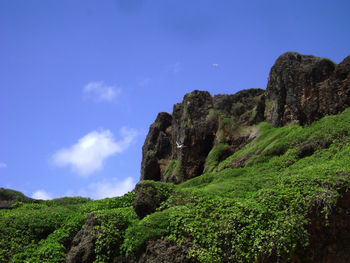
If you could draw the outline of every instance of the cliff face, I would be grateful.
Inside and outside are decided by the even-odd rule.
[[[264,90],[256,89],[253,89],[240,92],[234,95],[217,95],[213,97],[207,92],[195,90],[192,93],[186,94],[182,102],[174,105],[173,114],[165,113],[159,113],[155,121],[151,126],[143,147],[143,157],[141,167],[141,180],[154,180],[158,181],[180,183],[194,177],[201,175],[204,169],[206,159],[213,146],[222,143],[230,145],[227,149],[226,154],[222,158],[226,157],[242,147],[248,142],[249,133],[241,131],[237,128],[241,125],[250,125],[258,122],[264,119]]]
[[[279,57],[271,69],[268,83],[266,91],[268,98],[272,101],[273,105],[271,111],[271,115],[269,119],[274,126],[281,126],[291,122],[296,122],[302,125],[308,125],[326,115],[333,115],[338,113],[350,105],[350,79],[348,75],[350,71],[350,57],[345,58],[343,62],[338,65],[327,59],[310,56],[304,56],[297,53],[285,53]]]
[[[208,92],[196,90],[185,95],[182,102],[174,105],[172,114],[160,112],[155,121],[151,126],[143,147],[143,155],[141,167],[141,180],[153,180],[165,182],[181,183],[191,178],[198,176],[207,171],[209,153],[219,146],[224,148],[219,154],[217,162],[221,161],[246,145],[257,135],[253,125],[266,120],[276,126],[281,126],[291,123],[297,123],[303,125],[308,125],[324,116],[336,114],[350,106],[350,56],[338,65],[327,59],[287,52],[279,57],[271,69],[266,90],[258,89],[243,90],[233,95],[216,95],[212,97]],[[235,163],[232,168],[241,167],[242,163]]]

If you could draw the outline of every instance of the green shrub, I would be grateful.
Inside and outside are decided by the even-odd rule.
[[[169,179],[169,178],[175,176],[177,182],[182,182],[184,177],[184,174],[182,166],[180,162],[181,161],[176,160],[172,160],[168,166],[164,174],[164,178],[167,182]]]
[[[160,212],[156,212],[147,216],[140,221],[136,221],[127,228],[125,235],[125,239],[123,244],[121,247],[122,253],[129,257],[137,257],[142,251],[145,247],[146,241],[151,240],[155,240],[161,237],[166,235],[168,233],[169,219],[170,212],[169,209]]]
[[[176,161],[174,160],[172,160],[166,169],[164,175],[165,180],[167,181],[169,177],[173,174],[176,163]]]
[[[213,171],[221,160],[222,159],[222,155],[224,152],[229,146],[225,144],[217,144],[219,145],[215,145],[209,153],[206,159],[205,165],[204,168],[204,173],[207,173]]]
[[[83,204],[88,202],[92,200],[90,198],[78,197],[61,197],[63,198],[58,198],[51,200],[43,201],[49,206],[71,206]]]
[[[103,210],[108,209],[119,208],[132,206],[134,202],[135,198],[135,192],[130,192],[120,197],[107,198],[99,200],[94,201],[90,201],[83,204],[80,209],[85,213],[89,213],[93,211]]]
[[[21,262],[20,258],[32,257],[34,251],[41,241],[46,239],[49,235],[62,226],[67,218],[73,213],[71,210],[64,207],[48,207],[44,204],[25,204],[18,208],[11,210],[5,210],[0,212],[0,258],[0,262],[10,262],[12,257],[16,259],[14,262]],[[18,257],[14,255],[19,254]]]
[[[136,220],[136,215],[132,207],[125,207],[99,211],[94,214],[99,223],[99,225],[95,227],[95,231],[99,232],[95,245],[95,250],[96,256],[95,263],[112,262],[114,258],[120,254],[120,247],[123,242],[125,231],[132,221]]]
[[[178,185],[149,181],[142,182],[155,188],[157,193],[167,198],[155,212],[138,221],[132,206],[135,200],[135,193],[131,192],[121,197],[109,198],[95,201],[82,198],[64,198],[36,203],[27,203],[21,194],[1,189],[2,193],[14,195],[17,202],[14,209],[0,209],[0,263],[15,262],[64,262],[67,251],[73,238],[85,222],[87,213],[93,212],[99,224],[94,229],[98,234],[95,246],[96,258],[95,262],[110,262],[120,254],[136,258],[143,250],[149,240],[155,240],[165,237],[174,242],[190,244],[187,256],[195,259],[200,262],[254,262],[271,256],[278,262],[288,262],[295,249],[307,247],[309,243],[307,229],[310,212],[316,212],[327,221],[340,197],[340,189],[350,189],[350,109],[338,115],[325,117],[309,126],[301,127],[295,124],[276,128],[267,123],[258,124],[259,136],[243,148],[221,162],[218,157],[224,145],[218,145],[208,156],[206,167],[209,172]],[[241,158],[245,158],[245,166],[237,169],[227,168],[230,163]],[[312,153],[303,157],[298,153],[301,146],[312,144]],[[174,160],[168,168],[171,173],[181,173],[181,164]],[[233,124],[228,120],[222,120],[226,126]]]
[[[31,198],[26,197],[24,194],[18,191],[13,190],[0,187],[0,200],[18,201],[20,202],[27,203],[33,203],[35,200]]]
[[[176,187],[177,196],[181,196],[181,191],[186,191],[186,196],[192,199],[180,204],[169,199],[167,203],[174,206],[171,215],[168,239],[179,243],[189,240],[194,244],[189,251],[188,256],[195,258],[200,262],[251,262],[273,255],[280,262],[286,262],[297,247],[301,248],[309,245],[307,229],[309,212],[316,209],[327,220],[340,196],[339,189],[350,188],[350,139],[347,132],[350,122],[350,112],[347,110],[337,116],[328,116],[308,127],[293,125],[277,128],[265,123],[259,124],[260,136],[247,146],[226,160],[219,164],[219,172],[211,172],[190,180]],[[227,162],[245,155],[250,156],[249,167],[234,169],[225,168]],[[299,146],[310,141],[314,142],[315,151],[312,155],[299,159],[298,154]]]

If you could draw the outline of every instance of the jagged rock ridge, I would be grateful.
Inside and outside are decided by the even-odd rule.
[[[242,147],[247,141],[247,135],[243,135],[238,131],[231,132],[232,129],[224,126],[248,124],[254,124],[263,119],[264,107],[264,91],[260,89],[243,90],[234,95],[217,95],[213,97],[208,92],[195,90],[184,97],[183,102],[174,105],[173,114],[163,112],[159,113],[155,121],[151,126],[142,150],[143,156],[141,167],[141,180],[154,180],[158,181],[179,183],[202,174],[206,158],[208,154],[215,144],[222,143],[228,143],[237,147],[232,147],[229,151],[230,155],[236,150]],[[183,145],[183,147],[178,147],[178,145]]]
[[[258,89],[243,90],[233,95],[219,95],[211,96],[208,92],[196,90],[185,95],[182,102],[174,105],[172,114],[161,112],[151,126],[143,147],[143,155],[141,167],[141,180],[153,180],[167,182],[180,183],[202,174],[204,170],[207,156],[214,146],[222,144],[226,147],[219,158],[224,159],[249,143],[257,135],[253,125],[265,120],[276,126],[281,126],[294,122],[303,125],[308,125],[326,115],[336,114],[350,106],[350,55],[337,65],[328,59],[299,54],[294,52],[287,52],[279,57],[271,69],[266,90]],[[233,164],[233,168],[244,164]],[[180,149],[177,144],[184,145]]]
[[[203,173],[204,166],[207,155],[215,144],[226,143],[236,146],[229,151],[230,154],[244,145],[248,141],[244,138],[248,136],[238,131],[234,131],[226,126],[249,124],[254,124],[263,119],[264,105],[264,91],[260,89],[243,90],[235,95],[217,95],[213,97],[208,92],[195,90],[185,96],[182,103],[175,104],[173,110],[173,114],[165,113],[159,113],[155,121],[151,126],[143,147],[143,156],[141,168],[141,180],[154,180],[168,182],[180,183]],[[178,144],[184,146],[178,148]]]

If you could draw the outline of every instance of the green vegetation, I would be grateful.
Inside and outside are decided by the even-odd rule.
[[[140,254],[145,245],[147,240],[155,240],[159,238],[168,234],[168,229],[170,221],[170,213],[169,209],[162,212],[156,212],[147,216],[139,221],[134,221],[126,231],[124,244],[122,246],[122,250],[124,254],[130,257],[134,258]]]
[[[135,193],[129,193],[121,197],[110,198],[94,201],[86,198],[76,197],[63,198],[29,204],[18,202],[17,208],[0,210],[0,263],[11,262],[15,263],[28,262],[34,263],[49,262],[64,262],[67,251],[73,238],[86,222],[87,214],[91,212],[96,213],[96,217],[99,223],[97,227],[100,233],[96,243],[96,262],[109,262],[102,260],[111,258],[113,252],[105,253],[111,246],[115,246],[123,241],[123,231],[136,216],[132,207],[135,197]]]
[[[38,259],[43,249],[47,249],[44,255],[50,257],[51,253],[55,250],[55,258],[61,258],[59,251],[64,242],[64,235],[75,234],[71,232],[70,228],[73,221],[77,220],[76,212],[63,206],[58,206],[53,208],[49,207],[45,204],[24,204],[17,208],[10,210],[0,210],[0,262],[24,262],[29,257]],[[45,243],[45,240],[53,241],[49,244]],[[41,262],[39,259],[32,262]],[[57,244],[60,248],[55,249]],[[43,247],[39,249],[40,245],[44,245]],[[59,234],[63,234],[62,236],[58,237]],[[76,229],[79,230],[81,225]],[[62,247],[63,253],[64,248]]]
[[[226,144],[227,137],[232,137],[239,134],[241,132],[241,128],[237,123],[233,115],[229,117],[227,116],[221,112],[217,110],[211,109],[208,114],[208,118],[218,118],[219,122],[218,132],[217,132],[216,136],[218,140],[219,144],[220,143]]]
[[[175,166],[174,168],[174,172],[176,176],[178,182],[179,182],[183,181],[184,175],[183,169],[181,163],[178,161],[177,161]]]
[[[176,161],[174,160],[172,160],[168,166],[164,174],[164,177],[166,181],[167,181],[169,177],[173,174],[175,166],[176,166]]]
[[[181,163],[177,160],[172,160],[168,166],[165,172],[164,177],[164,178],[167,182],[169,178],[175,176],[175,177],[179,183],[180,182],[182,181],[184,176],[183,169]]]
[[[175,187],[174,184],[166,183],[158,181],[146,180],[144,180],[138,183],[141,185],[145,185],[147,188],[147,192],[150,192],[147,194],[152,194],[152,197],[154,197],[154,199],[157,199],[161,197],[161,196],[168,197],[173,193]]]
[[[296,249],[307,247],[310,241],[307,230],[310,212],[316,211],[327,220],[342,192],[350,187],[350,109],[338,115],[326,117],[304,128],[295,124],[276,128],[267,123],[260,123],[255,128],[259,131],[258,136],[245,147],[224,160],[220,161],[220,153],[226,148],[225,144],[220,144],[214,147],[208,156],[204,174],[179,185],[171,185],[170,195],[155,212],[139,220],[132,207],[136,193],[128,193],[122,197],[110,198],[94,201],[82,198],[63,198],[44,202],[27,204],[19,202],[16,208],[0,210],[0,262],[63,262],[71,241],[75,235],[85,224],[87,214],[93,212],[98,222],[94,229],[98,234],[95,246],[96,262],[112,262],[114,257],[121,255],[137,258],[142,252],[148,240],[156,240],[164,237],[176,244],[191,243],[186,256],[202,262],[253,262],[272,254],[278,262],[286,262]],[[172,161],[167,168],[166,176],[181,172],[181,167],[178,162]],[[242,168],[228,168],[231,163],[244,159]],[[164,184],[156,182],[157,189]],[[303,153],[305,146],[309,151]]]
[[[99,233],[95,245],[96,263],[103,262],[112,262],[114,258],[120,254],[120,247],[123,243],[125,231],[132,221],[136,220],[136,215],[132,207],[126,207],[124,208],[116,208],[99,211],[94,215],[98,219],[99,225],[94,229]]]
[[[16,202],[29,203],[33,203],[34,201],[33,199],[26,197],[23,193],[9,189],[1,188],[0,186],[0,200],[4,200],[7,204],[12,205],[16,203]]]
[[[220,143],[220,144],[214,146],[210,152],[209,153],[207,157],[204,169],[204,173],[211,172],[216,168],[221,158],[224,151],[229,148],[229,145],[224,144]]]

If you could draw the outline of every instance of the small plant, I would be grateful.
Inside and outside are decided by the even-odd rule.
[[[159,238],[168,234],[168,227],[170,223],[170,210],[165,210],[161,212],[156,212],[147,216],[140,221],[136,221],[127,228],[125,235],[125,239],[123,244],[121,247],[122,253],[129,257],[136,258],[142,252],[146,245],[146,241],[151,240],[155,240]]]
[[[222,160],[226,150],[226,152],[229,152],[230,150],[229,145],[223,144],[217,144],[219,145],[215,145],[209,153],[206,160],[204,169],[204,173],[210,172],[214,170],[219,163]]]
[[[124,234],[126,229],[130,223],[136,220],[136,215],[132,207],[127,207],[125,208],[119,208],[100,211],[94,214],[100,224],[94,229],[98,234],[95,246],[96,259],[95,260],[96,263],[109,262],[113,261],[116,256],[120,255],[120,247],[124,240]]]
[[[166,181],[169,181],[169,178],[175,178],[176,180],[176,182],[182,182],[184,177],[184,174],[182,166],[179,160],[172,160],[166,170],[164,174],[164,177]]]

